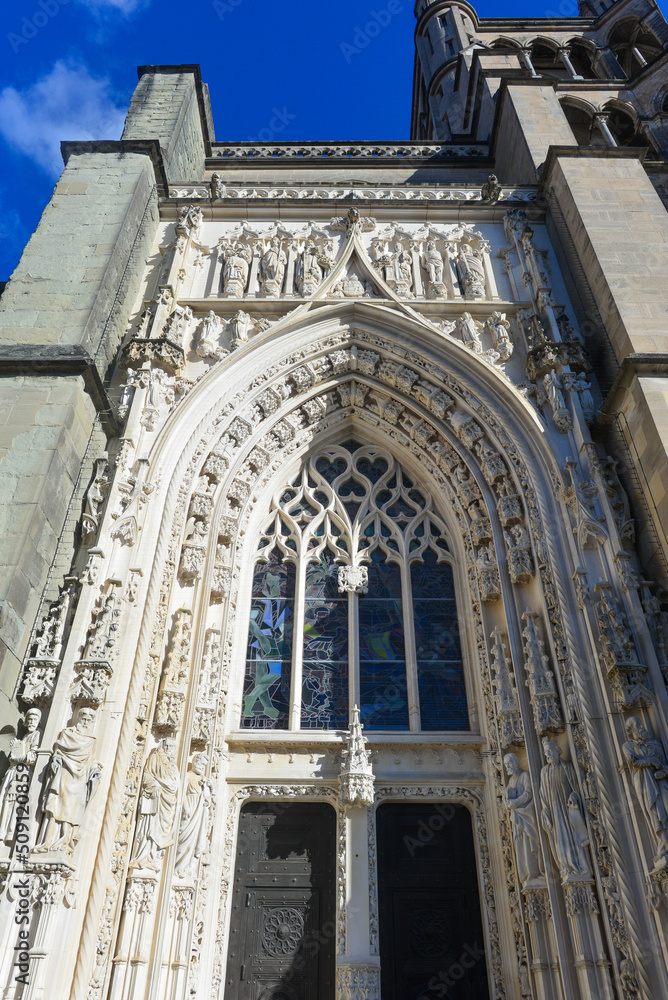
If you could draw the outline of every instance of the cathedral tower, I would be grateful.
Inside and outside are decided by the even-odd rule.
[[[142,66],[121,140],[63,143],[65,171],[0,300],[1,399],[8,421],[0,439],[0,659],[4,733],[0,802],[0,991],[7,1000],[420,1000],[651,1000],[668,995],[668,401],[667,382],[668,28],[654,0],[582,1],[579,17],[482,19],[465,0],[417,1],[412,139],[403,142],[217,142],[207,90],[197,66]]]

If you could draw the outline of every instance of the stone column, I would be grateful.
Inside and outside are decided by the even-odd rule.
[[[374,777],[359,718],[359,710],[355,706],[340,779],[340,795],[341,805],[339,822],[345,824],[345,882],[339,903],[339,945],[337,959],[337,1000],[380,1000],[380,962],[377,952],[377,915],[371,911],[371,864],[374,859],[370,855],[370,812],[374,799]],[[375,885],[373,898],[378,898]]]

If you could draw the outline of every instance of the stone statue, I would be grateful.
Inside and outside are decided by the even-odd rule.
[[[491,335],[494,348],[499,354],[500,360],[505,361],[509,360],[512,355],[514,347],[509,333],[510,325],[505,314],[497,311],[492,314],[485,324]]]
[[[175,741],[171,739],[164,739],[151,752],[146,763],[143,776],[135,841],[130,867],[157,870],[166,850],[173,842],[178,793],[179,773],[175,761]]]
[[[325,272],[330,270],[334,263],[327,255],[324,249],[319,249],[311,239],[305,247],[302,255],[297,260],[297,286],[303,296],[313,295],[322,282]]]
[[[410,296],[413,279],[411,255],[405,251],[399,242],[397,243],[394,250],[393,263],[393,276],[395,288],[398,294]]]
[[[495,174],[491,174],[483,186],[481,192],[481,198],[483,202],[490,204],[497,203],[502,193],[502,189]]]
[[[484,298],[486,289],[485,277],[481,254],[465,243],[461,248],[457,257],[457,273],[465,299],[471,299]]]
[[[561,759],[562,752],[557,740],[546,738],[542,741],[547,764],[542,768],[540,791],[542,824],[547,833],[554,857],[564,878],[591,878],[591,869],[586,850],[589,840],[584,819],[575,771],[572,764]]]
[[[211,178],[211,200],[220,200],[225,198],[226,192],[226,186],[220,173],[214,172]]]
[[[220,334],[222,329],[222,321],[211,309],[202,321],[201,331],[196,348],[196,352],[199,358],[213,357],[217,356],[218,343]]]
[[[96,740],[92,733],[96,712],[90,707],[81,707],[76,713],[75,724],[61,731],[54,744],[50,761],[47,767],[41,802],[44,814],[35,853],[57,852],[72,853],[79,839],[79,829],[101,773],[101,765],[95,761],[95,748]]]
[[[259,274],[263,296],[275,298],[281,295],[283,278],[287,261],[287,256],[281,247],[280,242],[277,238],[273,238],[262,254],[259,267]]]
[[[254,320],[245,312],[240,309],[228,322],[228,329],[230,333],[232,349],[234,349],[247,342],[251,333],[257,330],[257,326]]]
[[[175,870],[179,876],[184,877],[192,874],[198,860],[207,848],[209,819],[212,802],[211,786],[204,776],[207,762],[206,753],[197,753],[193,756],[191,767],[186,776],[186,785],[179,830]]]
[[[223,292],[226,297],[233,298],[242,298],[245,292],[248,278],[252,253],[249,247],[242,243],[237,243],[233,246],[228,244],[223,251],[224,260],[223,273]]]
[[[482,353],[482,340],[480,332],[481,327],[479,323],[475,320],[470,312],[464,312],[460,319],[456,321],[457,328],[462,338],[464,345],[476,353]]]
[[[26,714],[25,723],[26,733],[22,739],[13,739],[10,744],[9,751],[10,766],[6,772],[0,788],[0,840],[10,844],[14,839],[17,819],[17,785],[27,785],[31,780],[41,736],[38,729],[42,714],[38,708],[30,708]]]
[[[652,737],[639,718],[634,716],[627,720],[626,729],[628,740],[623,747],[624,755],[631,771],[635,790],[656,839],[656,863],[668,864],[668,762],[665,751],[660,741]]]
[[[423,256],[423,265],[428,273],[430,285],[439,285],[443,284],[444,264],[443,256],[437,248],[434,239],[427,242],[426,250]]]
[[[510,753],[504,757],[504,765],[510,778],[504,794],[505,803],[509,811],[512,824],[518,874],[523,886],[531,880],[541,878],[540,852],[537,822],[529,773],[521,768],[516,754]]]

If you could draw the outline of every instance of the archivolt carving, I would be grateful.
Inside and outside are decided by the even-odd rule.
[[[162,585],[157,604],[147,671],[139,706],[139,717],[147,720],[153,700],[157,671],[164,650],[164,635],[170,593],[182,543],[184,520],[196,478],[216,464],[225,500],[218,512],[223,537],[243,537],[259,492],[285,462],[312,443],[316,434],[326,435],[353,418],[376,429],[414,456],[442,490],[461,532],[468,559],[468,571],[489,739],[494,754],[499,748],[481,607],[481,593],[475,558],[488,541],[490,516],[481,515],[481,500],[489,507],[493,497],[503,526],[524,523],[532,538],[551,615],[558,603],[549,590],[541,517],[527,466],[536,462],[533,456],[522,454],[497,416],[466,386],[423,355],[403,349],[392,358],[393,344],[380,335],[359,329],[339,332],[274,364],[222,405],[196,443],[172,507],[165,516],[173,516],[163,563]],[[222,685],[226,685],[231,653],[230,638],[242,554],[238,550],[230,564],[228,628],[222,655]],[[562,683],[568,684],[568,649],[563,638],[557,651]],[[370,385],[363,407],[356,387]],[[342,399],[340,388],[349,386],[352,391]]]

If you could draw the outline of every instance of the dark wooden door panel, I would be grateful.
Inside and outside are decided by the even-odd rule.
[[[413,805],[389,804],[379,808],[377,817],[378,843],[381,973],[381,1000],[485,1000],[489,999],[475,855],[470,816],[464,807],[437,814],[433,805]]]
[[[232,909],[225,1000],[334,1000],[335,878],[336,816],[331,807],[319,803],[293,804],[248,804],[242,811],[239,826],[235,874],[232,895]]]

